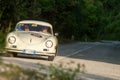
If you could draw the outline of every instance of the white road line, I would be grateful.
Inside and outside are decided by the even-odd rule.
[[[53,61],[54,62],[56,62],[66,57],[67,57],[74,55],[87,50],[94,47],[98,45],[100,43],[97,43],[93,46],[92,46],[82,49],[76,51],[71,54],[67,55],[65,55],[65,57],[62,57]]]

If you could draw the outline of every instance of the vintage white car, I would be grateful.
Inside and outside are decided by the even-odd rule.
[[[53,61],[55,56],[57,55],[58,43],[58,41],[56,37],[58,35],[53,34],[53,28],[51,24],[46,22],[40,21],[29,20],[26,20],[18,22],[16,26],[14,31],[9,33],[7,36],[6,41],[6,47],[5,47],[7,52],[11,54],[13,56],[17,56],[19,53],[24,54],[37,55],[44,56],[48,56],[48,60],[51,61]]]

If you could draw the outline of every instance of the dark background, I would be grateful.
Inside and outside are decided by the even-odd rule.
[[[9,0],[11,1],[5,0],[0,0],[0,38],[2,35],[2,33],[6,33],[11,31],[15,26],[16,22],[17,22],[21,20],[39,20],[46,21],[52,24],[54,28],[54,32],[58,32],[60,38],[69,39],[71,39],[71,36],[74,36],[74,39],[77,40],[86,41],[90,41],[107,40],[120,40],[120,0],[30,0]]]

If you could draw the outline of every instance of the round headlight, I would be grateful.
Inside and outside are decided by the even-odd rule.
[[[46,42],[46,47],[51,48],[53,46],[53,42],[49,40],[49,41]]]
[[[14,44],[16,42],[16,38],[13,36],[12,36],[8,38],[8,42],[11,44]]]

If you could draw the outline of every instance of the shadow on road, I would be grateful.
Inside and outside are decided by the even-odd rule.
[[[47,56],[43,56],[31,55],[26,55],[20,54],[16,56],[20,58],[31,59],[35,59],[40,60],[44,60],[48,61],[48,57]]]
[[[105,42],[104,44],[103,42],[95,43],[84,43],[78,42],[80,43],[77,43],[69,45],[68,44],[66,45],[61,45],[59,48],[59,54],[57,55],[62,56],[66,56],[72,58],[82,59],[89,60],[104,62],[115,64],[120,64],[120,43],[116,44],[118,43],[107,42],[109,43]],[[71,51],[71,52],[68,51],[72,50]]]

